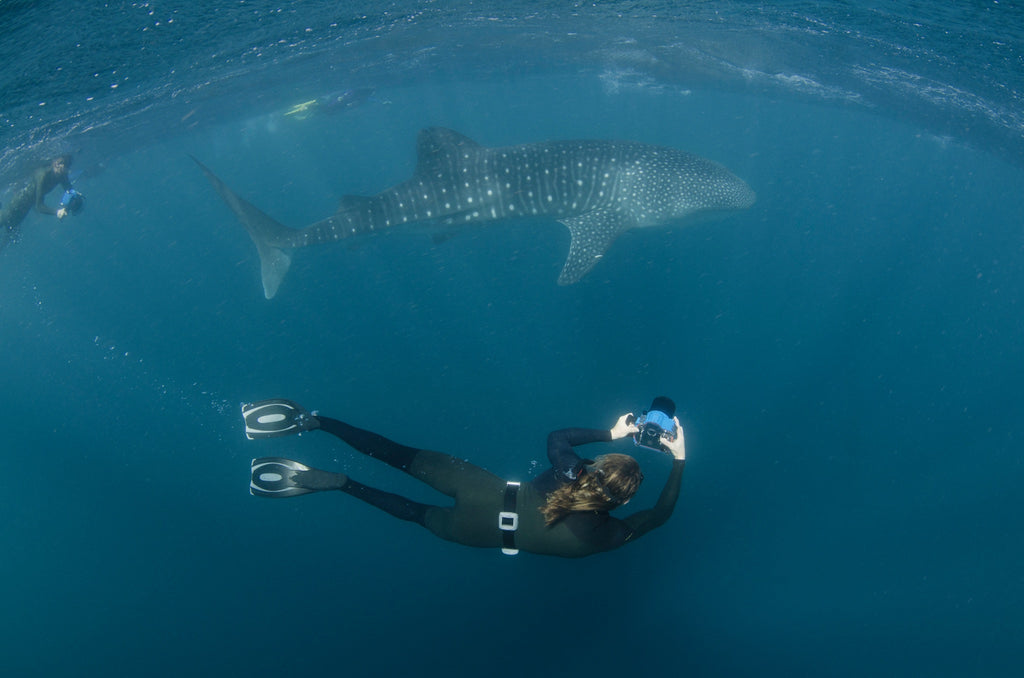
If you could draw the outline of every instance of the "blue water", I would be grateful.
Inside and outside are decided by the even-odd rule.
[[[0,646],[4,676],[389,675],[1016,676],[1024,659],[1022,486],[1024,187],[1024,14],[1012,3],[705,3],[493,4],[258,2],[4,3],[0,6],[0,202],[32,166],[58,151],[74,150],[87,211],[67,222],[30,214],[17,244],[0,253],[0,453],[3,460]],[[503,476],[527,478],[543,469],[545,434],[563,426],[606,426],[661,392],[675,397],[690,444],[682,497],[670,523],[617,552],[577,561],[460,548],[339,494],[267,502],[247,494],[250,457],[285,454],[427,502],[432,493],[320,436],[249,442],[242,434],[238,403],[281,395],[408,443],[463,455]],[[291,227],[328,216],[342,195],[374,193],[411,175],[417,129],[449,126],[488,146],[570,138],[628,139],[682,148],[723,163],[758,191],[757,205],[725,220],[626,233],[582,283],[555,285],[569,243],[565,227],[546,221],[500,223],[437,242],[415,231],[300,251],[275,300],[264,300],[254,246],[186,154],[197,155],[239,193]],[[349,110],[299,120],[283,114],[294,104],[352,87],[373,87],[374,96]],[[648,480],[630,507],[653,503],[669,464],[654,454],[640,457]]]

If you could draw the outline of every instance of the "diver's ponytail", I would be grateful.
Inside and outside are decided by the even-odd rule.
[[[545,525],[550,527],[572,512],[595,511],[609,511],[623,504],[633,496],[643,479],[638,463],[631,456],[620,454],[600,455],[577,479],[570,483],[562,486],[550,493],[546,502],[540,509],[545,518]]]

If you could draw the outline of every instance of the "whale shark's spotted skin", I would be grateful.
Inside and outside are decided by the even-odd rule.
[[[290,261],[282,251],[430,220],[453,224],[473,224],[518,217],[547,216],[566,224],[571,233],[570,251],[558,283],[573,284],[590,270],[617,236],[627,229],[663,224],[699,212],[748,208],[756,198],[746,183],[713,161],[678,150],[630,142],[602,141],[565,141],[492,148],[483,147],[464,136],[448,129],[432,128],[421,131],[418,142],[418,165],[413,178],[372,197],[345,196],[336,214],[301,230],[287,229],[239,198],[203,167],[223,198],[230,204],[259,246],[264,266],[264,287],[270,299]]]

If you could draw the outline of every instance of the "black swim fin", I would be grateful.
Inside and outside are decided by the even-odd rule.
[[[251,440],[289,435],[319,428],[319,422],[316,417],[294,402],[284,399],[270,399],[242,405],[242,412],[245,423],[245,435]]]
[[[317,491],[298,485],[294,479],[298,472],[310,471],[310,468],[299,462],[287,459],[274,457],[252,459],[251,469],[250,493],[255,496],[276,497],[290,497]]]
[[[341,490],[349,480],[345,474],[319,470],[290,459],[274,457],[252,459],[251,468],[250,493],[255,496],[276,497],[288,497],[320,491]]]

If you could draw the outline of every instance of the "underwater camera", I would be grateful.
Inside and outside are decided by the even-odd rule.
[[[675,405],[669,398],[659,397],[652,402],[652,406],[634,421],[640,431],[634,435],[634,445],[661,452],[668,451],[661,442],[663,438],[674,440],[676,436],[676,428],[674,419]]]
[[[72,215],[77,215],[84,207],[84,196],[74,189],[68,189],[63,195],[60,202],[60,206],[65,209]]]

